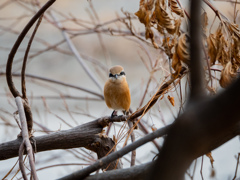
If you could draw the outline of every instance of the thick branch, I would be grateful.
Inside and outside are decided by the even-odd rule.
[[[83,180],[105,180],[109,179],[120,180],[144,180],[149,179],[150,173],[152,171],[150,171],[153,166],[153,163],[146,163],[148,164],[144,164],[132,167],[131,168],[114,170],[103,173],[99,173],[94,175],[89,176]]]
[[[191,5],[190,34],[190,53],[191,57],[190,64],[190,77],[191,85],[190,100],[197,98],[201,98],[205,93],[205,80],[204,75],[203,62],[201,54],[201,48],[202,50],[201,42],[202,36],[201,29],[201,17],[200,13],[201,9],[201,0],[193,0],[191,1]]]
[[[52,150],[57,149],[67,149],[80,147],[84,147],[90,144],[98,137],[100,136],[96,135],[101,132],[103,128],[103,126],[98,122],[101,118],[91,122],[78,126],[69,130],[64,130],[53,133],[48,135],[40,136],[34,138],[36,141],[37,152]],[[18,150],[22,140],[23,139],[19,138],[18,139],[4,143],[0,144],[0,160],[3,160],[11,158],[18,156]]]
[[[98,133],[101,133],[104,127],[108,126],[109,122],[118,122],[125,121],[126,117],[122,116],[120,117],[115,117],[111,119],[110,117],[105,117],[99,118],[88,123],[72,128],[73,129],[59,131],[54,133],[42,136],[34,137],[36,141],[37,152],[52,150],[59,149],[67,149],[81,147],[85,147],[94,142],[99,137]],[[0,144],[0,160],[3,160],[11,158],[18,156],[18,150],[22,140],[23,139],[19,138],[18,139],[4,143]]]
[[[207,99],[201,102],[195,103],[188,107],[184,113],[175,121],[170,130],[161,151],[154,170],[153,176],[162,179],[182,179],[186,170],[194,159],[211,151],[225,143],[236,136],[240,134],[240,117],[238,104],[240,100],[239,92],[240,90],[240,78],[228,89],[215,97]]]

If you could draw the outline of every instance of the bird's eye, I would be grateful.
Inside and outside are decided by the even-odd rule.
[[[125,75],[125,72],[122,71],[120,74],[121,75]]]
[[[109,77],[114,77],[112,73],[109,73]]]

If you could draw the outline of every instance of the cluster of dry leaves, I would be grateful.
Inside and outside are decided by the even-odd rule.
[[[145,33],[146,39],[151,39],[154,48],[163,47],[168,58],[172,60],[172,67],[174,70],[173,76],[177,76],[181,70],[183,65],[189,65],[190,56],[189,53],[189,37],[186,32],[180,30],[181,25],[184,20],[185,13],[176,0],[140,0],[140,5],[139,9],[135,14],[145,26],[146,31]],[[227,87],[237,75],[240,64],[240,31],[238,26],[224,17],[224,19],[219,15],[220,22],[218,28],[215,33],[207,33],[208,21],[207,13],[203,12],[202,16],[203,24],[202,22],[203,32],[203,51],[207,52],[205,58],[209,64],[209,65],[205,67],[210,67],[216,65],[221,68],[221,76],[219,82],[222,87]],[[155,40],[155,33],[161,34],[163,38],[162,44],[157,44]]]

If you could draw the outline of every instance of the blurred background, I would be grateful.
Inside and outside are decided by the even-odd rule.
[[[156,49],[151,45],[151,41],[145,39],[145,26],[141,24],[134,14],[139,8],[139,0],[123,0],[119,1],[97,0],[88,1],[84,0],[57,0],[45,14],[32,44],[26,69],[27,79],[26,85],[27,89],[27,95],[31,105],[34,121],[34,136],[46,135],[42,127],[46,127],[52,132],[71,128],[104,116],[110,115],[112,110],[108,109],[102,97],[104,84],[108,78],[108,69],[114,65],[120,65],[124,67],[131,92],[132,101],[131,106],[133,111],[145,105],[170,75],[168,58],[162,49]],[[30,19],[46,1],[36,1],[16,0],[12,1],[2,0],[0,4],[0,137],[0,143],[16,139],[20,131],[14,118],[13,113],[17,110],[14,99],[10,93],[6,82],[5,71],[8,55],[19,34]],[[36,166],[39,179],[56,179],[80,169],[94,162],[97,158],[94,153],[83,148],[78,148],[70,150],[58,150],[36,153]],[[201,179],[201,171],[205,179],[232,179],[234,175],[237,161],[236,156],[239,152],[240,143],[238,137],[212,152],[214,160],[214,168],[212,168],[210,161],[207,157],[197,159],[190,168],[186,179]],[[181,90],[173,88],[165,94],[143,118],[142,120],[150,133],[153,128],[160,128],[173,122],[176,117],[183,111],[182,104],[184,105],[188,91],[188,78],[181,79]],[[34,28],[32,28],[23,41],[14,59],[13,68],[15,85],[20,91],[21,87],[20,77],[16,74],[21,72],[22,62],[28,42]],[[137,159],[136,164],[142,164],[153,160],[157,153],[157,149],[151,142],[137,149]],[[214,1],[213,4],[231,20],[235,4],[226,2]],[[4,177],[19,159],[17,158],[0,161],[0,178]],[[119,131],[122,127],[123,123],[114,123],[109,136],[115,135],[119,140],[117,149],[121,149],[125,139],[121,140],[122,136]],[[19,179],[21,175],[17,164],[7,179]],[[209,22],[213,22],[215,14],[204,4],[205,9],[208,14]],[[79,61],[78,57],[82,60],[97,83],[90,78]],[[130,153],[122,158],[124,167],[129,167]],[[188,11],[189,0],[181,0],[182,6]],[[144,133],[139,129],[135,131],[137,139],[143,137]],[[169,95],[174,98],[176,106],[172,106],[167,97]],[[71,48],[77,48],[77,55],[73,53]],[[156,140],[160,145],[164,140],[161,138]],[[187,30],[187,24],[183,24],[181,28]],[[156,36],[157,42],[161,42],[161,37]],[[72,47],[66,42],[66,35],[69,40]],[[130,24],[135,33],[130,32]],[[65,84],[73,85],[77,88],[70,87]],[[83,87],[87,92],[78,89]],[[236,7],[239,11],[239,2]],[[56,82],[48,82],[51,80]]]

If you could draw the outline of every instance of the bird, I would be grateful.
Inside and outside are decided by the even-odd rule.
[[[117,111],[120,110],[122,111],[124,115],[128,115],[131,102],[131,97],[129,87],[126,79],[126,75],[122,66],[118,65],[111,67],[109,71],[109,78],[106,82],[104,88],[104,98],[107,106],[111,109],[113,109],[113,111],[111,115],[111,118],[115,116],[117,116]]]

